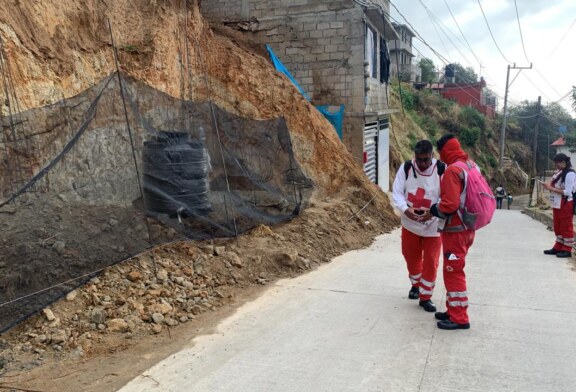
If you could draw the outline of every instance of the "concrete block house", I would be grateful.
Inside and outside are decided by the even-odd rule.
[[[397,77],[401,80],[407,82],[421,82],[421,69],[418,64],[414,64],[414,57],[412,45],[412,40],[415,34],[407,25],[392,23],[400,38],[389,42],[391,58],[391,76]]]
[[[387,0],[211,0],[201,2],[201,10],[205,18],[212,23],[222,23],[242,31],[258,42],[269,45],[310,98],[314,105],[345,106],[342,135],[342,140],[357,162],[364,167],[367,176],[385,190],[389,188],[389,116],[392,111],[388,104],[388,81],[390,69],[390,60],[387,41],[400,39],[388,18],[390,4]]]

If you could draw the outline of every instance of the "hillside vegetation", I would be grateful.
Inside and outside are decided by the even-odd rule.
[[[485,176],[494,187],[499,183],[503,183],[508,190],[515,193],[526,193],[525,187],[526,179],[514,162],[518,156],[529,157],[530,148],[520,141],[508,140],[505,155],[515,158],[505,166],[503,171],[498,171],[499,151],[499,128],[501,123],[497,120],[488,118],[476,110],[470,107],[462,107],[427,90],[418,91],[408,84],[404,83],[399,86],[397,82],[392,82],[391,101],[393,107],[400,108],[400,111],[392,115],[391,156],[391,172],[395,172],[401,163],[413,156],[412,148],[418,140],[429,139],[434,145],[439,138],[446,133],[452,133],[457,136],[465,150],[481,168]],[[522,159],[521,162],[529,163],[529,159]],[[528,167],[522,167],[522,171],[527,171]]]

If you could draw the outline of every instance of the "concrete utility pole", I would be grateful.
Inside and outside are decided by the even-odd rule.
[[[537,152],[539,125],[541,113],[541,96],[538,96],[537,111],[537,116],[535,128],[534,133],[533,147],[532,156],[532,162],[531,179],[535,179],[537,172]]]
[[[505,94],[504,99],[503,118],[500,133],[500,144],[499,165],[499,169],[503,171],[503,162],[505,143],[505,133],[507,122],[507,104],[508,90],[510,86],[509,83],[509,79],[510,69],[520,69],[518,70],[527,69],[531,69],[533,64],[530,64],[530,67],[517,67],[514,62],[513,66],[507,65],[507,72]]]

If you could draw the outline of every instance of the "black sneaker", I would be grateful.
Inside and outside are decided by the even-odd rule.
[[[543,251],[544,254],[549,255],[555,255],[560,252],[559,251],[553,248],[546,250]]]
[[[556,253],[556,257],[563,258],[571,257],[572,256],[571,252],[567,251],[559,251]]]
[[[437,325],[439,329],[449,330],[464,329],[469,329],[471,324],[467,323],[461,324],[453,322],[449,320],[442,320],[437,322]]]
[[[437,309],[436,308],[435,304],[430,300],[422,300],[419,302],[419,306],[423,307],[425,311],[430,312],[436,312]]]
[[[438,320],[444,321],[449,320],[449,317],[448,312],[436,312],[435,314],[435,318]]]
[[[412,286],[412,287],[409,292],[408,297],[410,299],[419,299],[419,290],[418,286]]]

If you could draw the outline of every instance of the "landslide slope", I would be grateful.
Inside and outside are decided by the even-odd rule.
[[[247,299],[246,294],[255,292],[279,278],[293,276],[313,268],[343,252],[368,245],[376,235],[389,231],[399,223],[385,195],[367,180],[339,140],[330,124],[303,98],[286,78],[276,73],[268,60],[246,44],[215,33],[202,18],[196,2],[140,0],[43,0],[6,0],[0,4],[0,35],[5,60],[22,110],[51,104],[83,92],[116,70],[112,41],[117,49],[121,71],[172,96],[200,102],[210,100],[220,107],[240,116],[256,119],[286,118],[293,142],[295,156],[304,171],[314,182],[314,193],[308,206],[291,222],[271,228],[262,225],[237,239],[216,239],[208,241],[185,241],[164,245],[110,268],[42,313],[29,319],[3,335],[0,340],[0,387],[50,391],[75,390],[114,390],[150,365],[177,350],[196,334],[208,332],[218,319]],[[30,155],[21,155],[22,159],[45,163],[41,148]],[[4,99],[2,109],[5,116],[9,111]],[[52,139],[67,137],[55,134]]]

